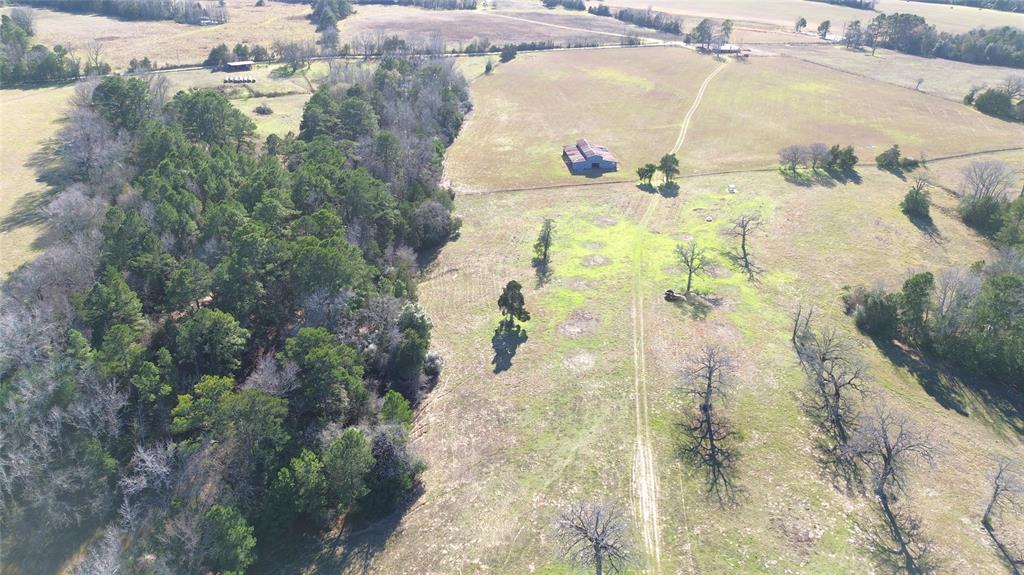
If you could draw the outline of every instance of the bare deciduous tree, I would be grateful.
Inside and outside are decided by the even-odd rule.
[[[31,8],[18,6],[12,9],[10,13],[10,19],[28,35],[34,35],[34,31],[35,13]]]
[[[779,150],[779,157],[781,163],[788,167],[789,171],[795,171],[797,166],[807,161],[808,155],[808,151],[804,146],[796,145],[791,145]]]
[[[701,348],[691,360],[691,364],[684,376],[684,392],[697,397],[697,405],[688,422],[683,426],[689,442],[684,448],[684,455],[704,468],[706,474],[708,493],[718,495],[721,500],[731,490],[731,471],[737,456],[727,443],[733,434],[728,421],[716,407],[716,403],[723,399],[729,383],[729,373],[732,368],[732,360],[723,348],[713,345],[708,345]]]
[[[862,392],[864,369],[850,358],[850,353],[833,328],[818,334],[808,331],[806,337],[799,341],[798,350],[803,364],[808,374],[812,392],[811,404],[824,430],[833,442],[832,448],[838,453],[849,443],[854,411],[850,396],[852,392]]]
[[[806,148],[806,154],[807,158],[811,163],[811,167],[815,170],[824,165],[827,164],[831,156],[830,147],[823,143],[814,143]]]
[[[733,221],[733,227],[727,232],[731,236],[740,239],[740,249],[737,255],[742,266],[750,273],[753,272],[749,256],[748,247],[748,240],[751,234],[761,228],[762,222],[760,216],[753,214],[746,214],[739,217]]]
[[[705,272],[706,258],[706,251],[702,248],[698,247],[696,240],[692,240],[685,244],[679,244],[676,248],[676,253],[680,263],[687,269],[687,280],[685,290],[686,295],[690,293],[694,276],[701,275]]]
[[[962,180],[960,191],[962,196],[977,200],[1004,200],[1014,187],[1016,180],[1013,169],[1006,163],[998,160],[973,162],[962,170]]]
[[[922,462],[931,463],[933,449],[927,436],[915,429],[906,417],[895,412],[880,404],[875,409],[872,415],[864,418],[849,448],[849,453],[856,455],[866,466],[870,474],[872,492],[877,500],[884,527],[881,533],[873,537],[878,552],[895,567],[909,573],[921,573],[930,570],[927,561],[927,543],[921,540],[920,522],[903,500],[908,491],[908,472],[914,466]]]
[[[593,565],[596,575],[602,575],[607,567],[608,572],[617,573],[623,572],[629,560],[628,537],[628,524],[619,511],[605,504],[596,502],[576,502],[562,514],[557,525],[559,536],[564,545],[566,555],[573,561],[585,565]]]
[[[1002,82],[1002,89],[1012,98],[1016,98],[1024,96],[1024,75],[1010,75]]]
[[[1024,564],[1024,555],[1019,551],[1015,551],[1003,541],[999,537],[993,520],[1003,512],[1008,512],[1015,516],[1019,517],[1022,510],[1021,498],[1024,494],[1024,483],[1015,472],[1009,460],[1001,459],[991,474],[992,490],[983,515],[982,524],[986,531],[1010,569],[1013,575],[1021,575]]]

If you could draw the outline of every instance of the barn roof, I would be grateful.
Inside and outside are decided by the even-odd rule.
[[[572,163],[580,163],[585,161],[585,158],[576,145],[568,145],[564,146],[563,150],[565,154]]]
[[[589,159],[595,156],[607,161],[616,162],[616,159],[605,146],[592,143],[584,137],[576,141],[576,146],[584,158]]]

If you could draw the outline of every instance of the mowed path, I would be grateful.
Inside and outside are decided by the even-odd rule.
[[[642,233],[637,235],[633,253],[634,269],[632,306],[633,326],[633,343],[636,431],[635,454],[632,474],[634,513],[640,523],[647,559],[647,571],[656,574],[661,572],[661,546],[658,513],[658,483],[649,422],[649,408],[646,371],[646,354],[643,287],[642,282],[646,264],[644,239],[647,235]],[[680,127],[679,134],[670,153],[675,154],[680,150],[685,141],[689,126],[699,107],[706,89],[714,78],[728,64],[724,63],[709,74],[702,84]],[[646,228],[657,204],[657,195],[651,194],[639,224],[642,231]],[[693,572],[692,558],[688,552],[687,557],[689,572]]]

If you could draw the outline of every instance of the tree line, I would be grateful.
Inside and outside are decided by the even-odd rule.
[[[621,21],[633,24],[638,26],[676,35],[682,35],[682,20],[667,13],[655,11],[649,8],[645,9],[625,8],[611,10],[606,4],[588,7],[588,12],[598,16],[612,17]]]
[[[934,57],[978,64],[985,64],[1020,68],[1024,67],[1024,31],[1008,26],[987,29],[981,28],[958,34],[939,32],[922,17],[914,14],[894,13],[889,15],[880,14],[863,26],[859,20],[847,24],[843,36],[844,45],[851,48],[871,47],[873,51],[879,47],[919,56]]]
[[[270,137],[257,150],[253,124],[216,91],[194,90],[168,94],[165,78],[110,78],[79,86],[60,137],[60,176],[67,185],[48,207],[48,251],[12,274],[0,299],[0,430],[0,503],[12,565],[62,560],[60,544],[101,528],[106,535],[89,544],[77,573],[117,565],[155,572],[243,572],[259,559],[265,544],[319,531],[343,517],[368,520],[401,506],[415,489],[423,466],[407,441],[413,405],[440,370],[440,359],[430,353],[430,320],[415,303],[416,252],[435,247],[456,233],[451,194],[439,187],[441,155],[458,130],[468,106],[467,86],[447,62],[389,59],[357,82],[320,88],[305,109],[300,136]]]
[[[173,20],[186,23],[196,24],[208,21],[217,22],[228,22],[228,11],[223,2],[206,0],[20,0],[19,4],[74,13],[103,15],[128,20]]]
[[[988,9],[1007,12],[1015,12],[1020,13],[1024,12],[1024,0],[915,0],[921,2],[939,4],[963,6]]]
[[[1009,120],[1015,120],[1024,122],[1024,76],[1017,75],[1006,78],[1001,85],[987,88],[981,87],[973,87],[963,100],[964,104],[975,107],[978,111],[994,117]]]
[[[413,6],[431,10],[473,10],[477,8],[477,0],[356,0],[356,4],[373,4],[392,5]]]

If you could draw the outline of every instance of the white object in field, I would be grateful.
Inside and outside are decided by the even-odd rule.
[[[713,220],[712,216],[707,216],[705,219],[706,222],[712,222]]]
[[[736,193],[736,185],[734,184],[730,184],[729,183],[728,188],[729,193]]]

